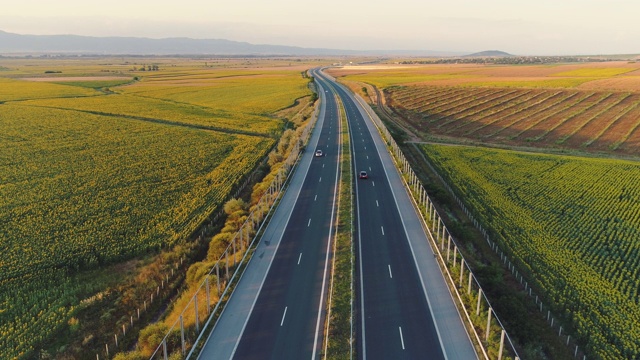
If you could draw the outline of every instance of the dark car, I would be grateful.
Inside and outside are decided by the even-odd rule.
[[[360,171],[359,174],[359,179],[368,179],[368,175],[366,171]]]

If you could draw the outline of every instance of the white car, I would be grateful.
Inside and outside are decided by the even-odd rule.
[[[323,154],[322,150],[316,150],[315,155],[317,157],[322,157],[323,155]]]

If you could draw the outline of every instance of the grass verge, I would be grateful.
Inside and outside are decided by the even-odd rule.
[[[327,319],[327,340],[325,346],[326,359],[348,359],[353,357],[353,329],[352,325],[353,275],[354,260],[353,255],[353,241],[352,212],[353,204],[352,183],[353,172],[351,168],[351,161],[349,132],[343,106],[339,101],[339,106],[341,126],[340,131],[342,148],[341,163],[341,175],[339,195],[339,206],[337,224],[337,232],[334,244],[334,251],[332,281],[330,292],[330,300]]]

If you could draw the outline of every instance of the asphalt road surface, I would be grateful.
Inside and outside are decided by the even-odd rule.
[[[200,354],[199,359],[320,359],[321,355],[331,255],[330,240],[333,236],[339,167],[338,112],[334,92],[338,94],[345,106],[350,127],[354,168],[342,171],[354,171],[356,196],[357,320],[357,356],[362,359],[473,359],[477,357],[431,251],[425,233],[383,142],[362,107],[349,92],[314,71],[322,102],[318,121],[306,151],[292,177],[289,187],[265,232],[247,268]],[[358,180],[357,175],[360,170],[368,171],[369,179]],[[324,156],[314,156],[316,149],[322,149]]]
[[[357,223],[356,245],[357,271],[359,282],[357,287],[358,299],[358,357],[364,359],[475,359],[477,356],[463,325],[427,241],[426,233],[422,227],[401,180],[377,131],[351,93],[336,84],[335,88],[345,107],[351,133],[354,174],[364,171],[368,172],[368,179],[358,179],[356,183]]]
[[[314,133],[289,188],[231,299],[198,358],[205,359],[318,359],[322,345],[328,284],[330,277],[330,240],[335,230],[336,201],[339,169],[339,128],[337,106],[333,93],[320,87],[323,104]],[[317,149],[323,150],[323,156],[314,156]],[[268,252],[275,254],[269,259]],[[259,275],[266,272],[266,277]]]

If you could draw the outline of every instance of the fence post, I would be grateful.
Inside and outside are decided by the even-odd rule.
[[[482,295],[483,293],[482,288],[480,288],[478,294],[478,299],[477,303],[476,316],[479,316],[480,312],[480,308]]]
[[[164,338],[162,343],[163,347],[163,354],[164,360],[168,360],[168,353],[167,349],[166,338]]]
[[[205,283],[206,289],[206,297],[207,305],[206,303],[207,315],[211,314],[210,313],[210,303],[211,305],[210,298],[210,280],[209,275],[207,275],[206,280],[206,285]]]
[[[217,262],[216,265],[216,271],[217,289],[217,294],[219,298],[221,291],[220,281],[219,268],[219,262]]]
[[[468,288],[468,294],[472,294],[471,293],[472,277],[473,275],[471,271],[469,271]]]
[[[225,251],[225,260],[226,276],[227,281],[229,278],[229,251],[228,247]]]
[[[447,249],[447,264],[449,261],[450,253],[450,249],[451,241],[452,239],[450,234],[448,238]]]
[[[464,270],[464,259],[461,260],[460,278],[459,282],[459,286],[463,286],[462,285]]]
[[[490,333],[491,315],[492,311],[491,307],[489,307],[488,312],[487,324],[485,340],[488,341],[489,339]]]
[[[234,266],[238,265],[237,264],[237,255],[236,240],[237,236],[234,236],[233,241],[233,254]]]
[[[502,329],[501,336],[499,351],[498,356],[498,360],[501,360],[502,358],[503,349],[504,345],[505,331],[506,330]]]
[[[453,266],[455,269],[455,266],[457,262],[457,246],[454,245],[453,256]]]
[[[196,333],[199,334],[199,322],[198,303],[198,292],[196,292],[196,294],[194,296],[194,301],[195,317],[195,321]]]
[[[181,337],[181,341],[182,355],[184,356],[186,353],[185,339],[184,328],[183,315],[181,314],[179,318],[180,322]]]

